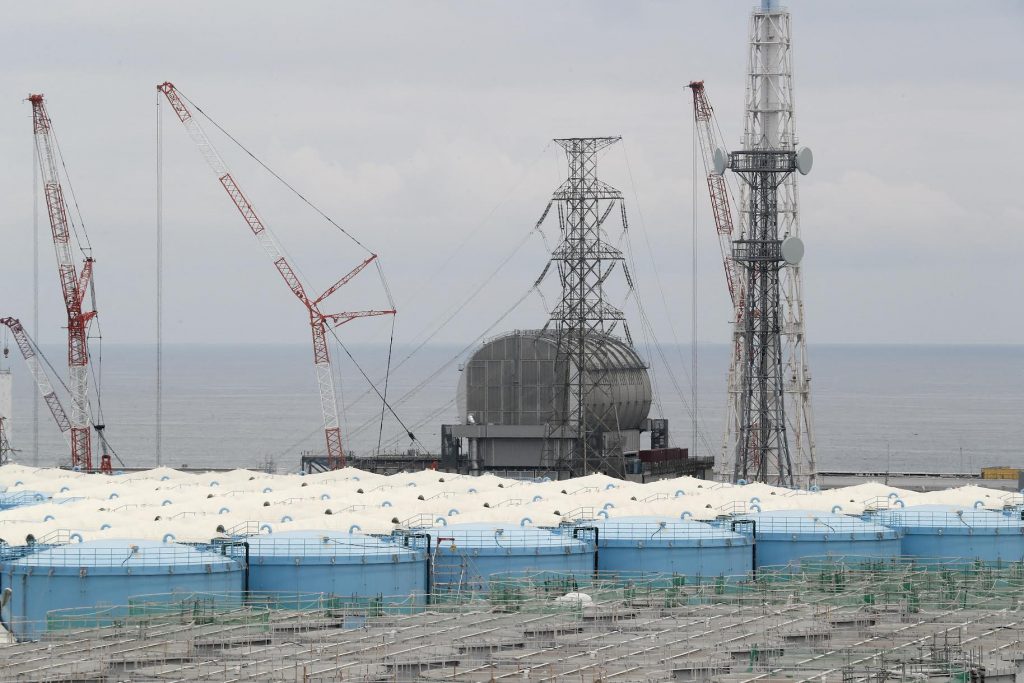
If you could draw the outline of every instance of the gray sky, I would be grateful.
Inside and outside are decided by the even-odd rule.
[[[398,339],[415,342],[458,302],[485,284],[480,296],[434,338],[456,343],[476,337],[527,290],[546,260],[541,242],[531,237],[495,278],[487,277],[528,233],[565,169],[549,138],[561,136],[623,135],[601,161],[601,177],[626,192],[640,290],[661,341],[690,338],[693,130],[687,81],[704,78],[728,141],[739,144],[750,2],[464,1],[460,2],[7,2],[0,34],[0,235],[0,309],[27,320],[31,317],[31,131],[28,92],[44,92],[95,249],[99,301],[106,342],[144,342],[153,339],[156,83],[169,80],[381,256],[399,309]],[[1019,343],[1023,341],[1024,195],[1021,191],[1024,5],[1020,1],[792,2],[798,132],[815,153],[815,171],[801,182],[809,342]],[[306,342],[304,313],[277,276],[181,127],[164,106],[166,341],[171,342]],[[239,181],[316,290],[324,287],[360,260],[361,251],[312,213],[222,137],[214,136]],[[702,182],[697,186],[699,338],[726,342],[729,308]],[[45,214],[41,214],[41,341],[61,340],[62,312]],[[377,277],[370,273],[336,298],[330,309],[382,307],[385,302]],[[537,326],[546,318],[541,301],[534,296],[496,329]],[[347,338],[364,342],[387,335],[387,322],[373,320],[344,328]]]

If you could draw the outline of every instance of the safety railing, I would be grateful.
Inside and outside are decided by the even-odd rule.
[[[602,542],[627,540],[632,541],[647,541],[655,543],[660,541],[687,540],[725,541],[733,538],[728,526],[722,528],[700,523],[695,523],[680,519],[673,521],[617,521],[614,517],[602,522],[600,536]]]
[[[871,521],[890,527],[908,530],[920,529],[957,531],[967,529],[983,533],[988,530],[1000,533],[1009,533],[1024,534],[1024,520],[1013,510],[1006,511],[1002,510],[998,511],[968,508],[963,509],[949,510],[927,510],[899,509],[877,512],[866,517]]]
[[[308,537],[276,536],[272,534],[267,534],[248,538],[250,554],[256,556],[279,557],[292,557],[297,558],[323,556],[337,557],[341,556],[356,557],[390,556],[395,553],[402,552],[402,547],[390,541],[391,537],[357,536],[333,536],[325,534],[319,537]],[[230,546],[229,555],[244,555],[244,546],[240,548],[236,543]]]
[[[11,553],[18,553],[18,564],[27,567],[70,567],[87,570],[91,568],[103,569],[116,568],[204,566],[225,563],[229,560],[211,552],[197,552],[197,548],[180,544],[170,543],[154,546],[141,546],[129,543],[119,547],[82,547],[75,543],[54,544],[41,542],[36,544],[11,549]]]

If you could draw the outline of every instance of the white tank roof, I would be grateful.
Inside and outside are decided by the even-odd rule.
[[[0,469],[0,486],[8,495],[23,491],[38,491],[47,498],[40,503],[0,511],[0,538],[12,545],[23,544],[28,533],[38,538],[58,530],[78,532],[85,541],[132,537],[160,541],[169,533],[178,541],[205,541],[237,525],[254,522],[274,532],[320,530],[347,532],[354,527],[366,533],[386,533],[401,525],[517,522],[527,526],[549,526],[575,518],[619,518],[642,515],[705,520],[724,514],[784,510],[823,511],[857,515],[868,509],[898,505],[948,505],[999,510],[1008,502],[1021,503],[1021,495],[975,486],[919,494],[876,482],[818,492],[797,491],[760,484],[738,486],[684,477],[643,484],[596,475],[571,480],[534,482],[506,479],[492,475],[473,477],[426,470],[385,476],[350,468],[312,475],[272,475],[246,470],[186,474],[166,467],[124,475],[106,476],[9,464]]]

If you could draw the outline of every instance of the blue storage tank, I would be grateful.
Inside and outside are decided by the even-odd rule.
[[[18,639],[37,639],[47,628],[47,614],[54,610],[102,605],[127,605],[130,597],[143,594],[194,593],[240,593],[243,588],[244,571],[241,564],[222,554],[180,544],[140,540],[99,540],[76,543],[16,548],[9,549],[0,565],[0,590],[12,589],[11,596],[0,611],[0,619]]]
[[[948,560],[979,560],[992,563],[1024,561],[1024,522],[1015,510],[1009,514],[981,509],[964,509],[953,506],[933,505],[919,505],[870,513],[865,518],[902,532],[902,554],[909,557],[934,559],[938,562]]]
[[[583,577],[592,575],[595,561],[595,546],[588,538],[579,537],[573,528],[552,529],[525,527],[511,521],[507,524],[495,523],[468,523],[421,530],[430,535],[433,546],[432,584],[437,592],[471,592],[488,590],[490,577],[497,574],[546,572]]]
[[[753,567],[753,542],[750,536],[700,522],[670,517],[639,516],[607,519],[581,525],[597,528],[597,564],[600,572],[613,572],[624,577],[654,574],[681,575],[699,582],[718,577],[745,577]]]
[[[753,536],[755,543],[755,568],[796,564],[804,557],[889,558],[899,557],[901,533],[896,530],[858,518],[829,512],[800,510],[779,510],[737,516],[726,522],[735,531]]]
[[[333,531],[297,531],[245,538],[249,545],[249,590],[256,592],[271,592],[277,594],[276,601],[286,603],[304,603],[318,598],[309,594],[320,594],[355,601],[379,600],[385,603],[400,603],[421,604],[426,601],[428,572],[426,550],[400,545],[400,539],[383,539],[362,534]]]

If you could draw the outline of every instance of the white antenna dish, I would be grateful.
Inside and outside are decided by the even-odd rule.
[[[728,154],[720,148],[716,148],[713,154],[713,165],[715,173],[719,175],[722,175],[728,166]]]
[[[803,257],[805,249],[804,244],[800,238],[795,236],[790,236],[783,240],[781,244],[781,253],[782,257],[787,264],[791,266],[799,265]]]
[[[804,147],[797,151],[795,161],[795,165],[797,169],[802,175],[806,175],[810,172],[813,165],[813,155],[811,149]]]

